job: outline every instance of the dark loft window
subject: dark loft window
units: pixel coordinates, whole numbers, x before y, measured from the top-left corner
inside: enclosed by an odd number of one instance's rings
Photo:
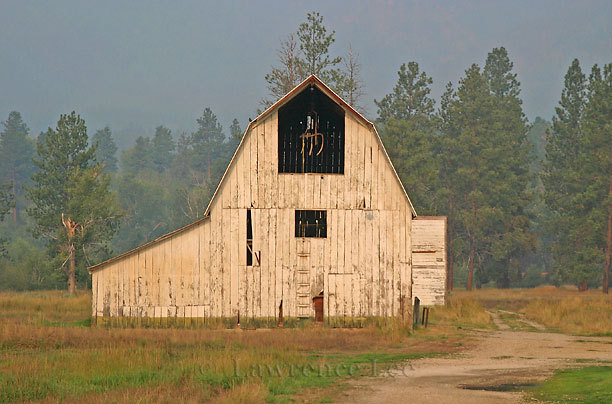
[[[344,110],[312,84],[279,109],[278,116],[278,151],[279,173],[327,173],[344,174]]]
[[[326,224],[326,211],[312,210],[295,210],[295,237],[315,237],[326,238],[327,231]]]
[[[247,208],[247,224],[246,222],[247,228],[247,240],[246,261],[247,261],[246,265],[248,266],[252,266],[253,264],[253,248],[252,250],[253,244],[252,224],[251,215],[251,210]]]

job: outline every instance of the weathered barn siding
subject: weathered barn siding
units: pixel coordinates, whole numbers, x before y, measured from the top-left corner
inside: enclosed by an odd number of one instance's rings
[[[440,305],[445,304],[446,288],[446,275],[447,271],[446,264],[446,217],[428,217],[422,216],[414,219],[412,223],[412,264],[413,278],[412,291],[414,296],[419,298],[420,304],[425,306]]]
[[[312,297],[324,292],[324,317],[401,316],[409,320],[412,299],[411,280],[411,233],[413,210],[373,127],[345,106],[345,159],[344,174],[278,174],[278,114],[275,108],[250,125],[208,208],[206,218],[114,260],[93,268],[93,316],[206,318],[211,317],[276,318],[282,300],[284,316],[314,316]],[[295,238],[295,209],[327,210],[327,238]],[[254,265],[247,267],[246,248],[247,208],[252,212]]]

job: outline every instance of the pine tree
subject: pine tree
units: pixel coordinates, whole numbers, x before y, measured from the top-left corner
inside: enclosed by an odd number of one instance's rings
[[[453,109],[455,103],[456,95],[451,82],[446,85],[444,92],[441,97],[440,107],[435,120],[438,132],[437,147],[439,166],[439,172],[438,185],[436,195],[438,199],[437,204],[439,211],[444,212],[447,216],[447,242],[448,250],[447,257],[448,261],[447,274],[447,290],[452,290],[454,281],[454,268],[456,247],[455,236],[456,223],[457,219],[455,202],[457,190],[454,186],[460,159],[456,152],[457,129],[454,124]]]
[[[174,158],[174,153],[176,148],[170,129],[163,126],[158,126],[155,130],[155,134],[152,140],[151,145],[152,163],[156,171],[161,173],[170,168]]]
[[[265,78],[271,99],[263,99],[261,103],[265,109],[283,96],[311,74],[315,74],[339,94],[344,95],[344,90],[348,89],[349,80],[341,68],[342,57],[331,57],[329,48],[335,41],[335,30],[329,33],[323,22],[323,17],[317,12],[309,12],[305,22],[300,24],[296,33],[289,35],[287,39],[281,41],[281,45],[278,52],[279,60],[279,65],[273,67],[271,72],[267,74]],[[351,85],[355,86],[356,82],[354,80]]]
[[[76,269],[84,267],[87,247],[94,240],[98,251],[103,243],[108,240],[116,227],[115,216],[112,212],[112,199],[108,190],[108,179],[95,164],[95,147],[88,147],[88,139],[85,122],[76,112],[66,115],[61,115],[55,130],[49,128],[37,146],[37,158],[33,161],[39,169],[32,177],[33,185],[27,188],[27,195],[31,202],[28,212],[36,221],[36,226],[31,230],[35,236],[46,240],[51,257],[63,260],[61,267],[65,268],[70,294],[74,293],[76,286]]]
[[[602,292],[608,293],[609,284],[612,235],[612,63],[603,66],[603,73],[596,64],[593,68],[589,80],[587,95],[587,102],[583,115],[581,149],[578,157],[580,174],[580,183],[584,186],[577,198],[578,207],[585,212],[585,223],[588,230],[585,241],[589,243],[589,255],[595,263],[603,264],[603,283]]]
[[[27,126],[23,121],[19,112],[14,111],[9,114],[7,121],[1,122],[4,128],[0,135],[0,183],[7,183],[11,184],[11,191],[14,197],[15,202],[12,207],[13,213],[13,220],[16,224],[19,218],[19,212],[23,206],[21,199],[23,192],[23,188],[28,182],[35,168],[31,160],[34,155],[34,143],[28,136],[29,130]]]
[[[435,101],[429,97],[430,91],[430,87],[433,81],[426,73],[420,71],[418,63],[414,62],[410,62],[407,64],[402,64],[398,73],[398,81],[392,92],[379,101],[374,101],[378,108],[378,123],[383,123],[389,118],[404,120],[410,120],[414,117],[428,117],[433,113]]]
[[[329,54],[329,48],[335,41],[335,30],[328,34],[327,29],[323,24],[323,17],[317,12],[308,12],[306,21],[300,24],[296,34],[300,44],[299,47],[303,56],[298,59],[298,65],[306,76],[313,74],[317,75],[324,82],[329,83],[333,86],[337,81],[335,79],[339,73],[337,67],[342,61],[342,57],[331,57]]]
[[[520,92],[520,84],[517,80],[517,74],[512,72],[513,64],[509,58],[506,50],[503,46],[499,48],[495,48],[488,54],[485,66],[483,71],[488,80],[491,92],[496,95],[502,98],[511,97],[518,97]]]
[[[558,281],[571,281],[579,285],[582,290],[586,289],[588,283],[594,276],[592,261],[592,250],[587,243],[589,231],[584,220],[584,210],[580,208],[576,197],[581,191],[583,187],[579,174],[581,162],[580,153],[583,134],[582,124],[586,101],[587,80],[580,67],[579,61],[575,58],[565,76],[565,85],[554,117],[552,130],[548,133],[546,147],[546,160],[544,164],[542,178],[545,189],[545,202],[554,215],[547,225],[552,238],[551,255],[554,261],[552,269],[554,278]]]
[[[104,163],[104,172],[108,173],[117,171],[117,159],[116,154],[118,150],[117,146],[113,138],[112,133],[109,127],[107,125],[102,129],[96,131],[92,137],[92,144],[96,146],[96,160],[101,163]]]
[[[242,139],[243,132],[237,119],[235,118],[234,118],[231,125],[229,129],[230,133],[230,138],[238,141],[238,142]]]
[[[191,166],[197,171],[202,172],[206,171],[206,178],[207,182],[211,182],[211,172],[214,161],[214,157],[221,151],[225,138],[222,127],[218,122],[217,118],[210,108],[205,108],[201,117],[196,120],[198,125],[197,131],[192,134],[190,144],[192,148],[192,162]]]
[[[123,173],[129,175],[137,175],[140,173],[146,172],[154,169],[152,149],[150,138],[141,136],[136,139],[135,145],[131,148],[123,150],[121,154],[121,165]]]
[[[438,161],[435,157],[436,141],[434,134],[433,116],[434,100],[428,97],[432,80],[423,72],[419,72],[418,63],[410,62],[407,69],[404,63],[400,68],[398,81],[391,94],[386,95],[380,102],[375,101],[379,109],[378,125],[381,129],[381,137],[400,177],[408,193],[416,206],[420,206],[421,211],[433,211],[435,194],[432,190],[436,183]]]
[[[518,96],[494,92],[490,77],[476,65],[472,65],[460,81],[455,93],[449,84],[443,98],[438,120],[440,130],[439,149],[442,153],[439,178],[442,184],[439,191],[441,206],[448,206],[450,242],[453,253],[450,257],[467,256],[468,276],[467,289],[471,290],[476,279],[477,286],[492,279],[497,280],[499,286],[506,286],[517,276],[518,268],[517,258],[533,245],[533,237],[528,231],[529,219],[524,211],[530,200],[526,192],[529,164],[529,149],[527,145],[525,121]]]
[[[503,209],[503,229],[500,237],[492,242],[493,258],[497,263],[493,266],[499,268],[493,275],[497,281],[498,287],[509,287],[511,281],[518,280],[519,259],[535,246],[535,237],[529,230],[528,206],[532,199],[528,192],[532,148],[527,138],[528,129],[522,107],[522,102],[520,98],[520,84],[516,79],[516,75],[512,71],[513,66],[504,47],[493,49],[488,55],[483,72],[488,82],[494,105],[496,127],[494,132],[497,146],[502,152],[500,163],[504,163],[501,170],[497,169],[498,174],[492,181],[494,192],[497,196],[496,204]]]

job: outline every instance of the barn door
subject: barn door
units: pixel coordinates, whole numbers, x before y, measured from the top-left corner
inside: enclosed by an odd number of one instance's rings
[[[312,312],[311,290],[310,279],[310,240],[298,239],[297,245],[298,249],[297,254],[297,259],[298,259],[296,272],[297,312],[297,317],[310,317]]]

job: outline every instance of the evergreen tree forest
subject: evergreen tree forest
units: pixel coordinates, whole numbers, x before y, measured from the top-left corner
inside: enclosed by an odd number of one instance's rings
[[[533,287],[543,283],[576,285],[579,289],[600,288],[608,292],[612,231],[612,63],[586,71],[576,58],[568,67],[554,117],[528,120],[522,107],[521,88],[511,57],[504,47],[496,47],[466,68],[457,83],[449,83],[438,100],[430,94],[434,79],[414,61],[407,60],[397,68],[396,83],[383,98],[374,101],[377,111],[369,114],[419,215],[448,216],[449,287],[481,288]],[[36,137],[18,111],[9,112],[0,127],[0,290],[64,289],[89,288],[86,267],[135,247],[201,218],[219,181],[241,139],[244,129],[237,118],[226,124],[226,130],[211,107],[203,107],[201,115],[186,124],[196,129],[178,134],[160,124],[147,136],[138,137],[132,146],[119,150],[112,127],[90,128],[78,113],[67,111]],[[365,96],[358,53],[350,46],[344,56],[334,52],[335,31],[325,26],[322,15],[312,12],[296,31],[280,41],[277,61],[270,61],[271,70],[264,78],[270,94],[261,102],[266,108],[313,72],[348,101],[359,108]]]

